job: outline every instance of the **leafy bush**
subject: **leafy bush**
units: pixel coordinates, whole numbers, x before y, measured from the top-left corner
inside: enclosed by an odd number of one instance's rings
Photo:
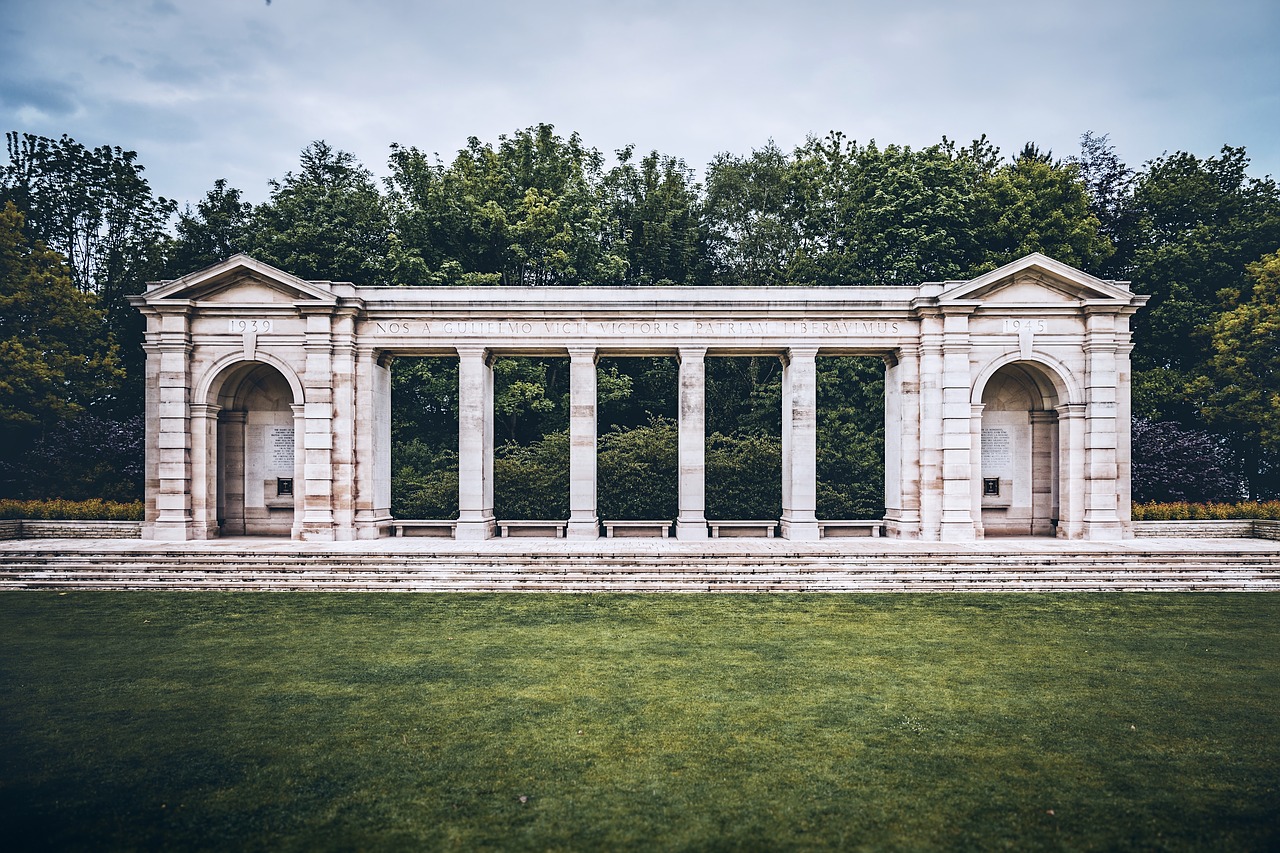
[[[1264,502],[1246,501],[1231,503],[1193,503],[1184,501],[1135,503],[1132,508],[1133,519],[1141,521],[1186,520],[1255,519],[1280,520],[1280,501],[1273,500]]]
[[[423,442],[415,440],[398,445],[395,449],[395,469],[392,476],[392,513],[396,518],[419,519],[452,519],[458,516],[458,460],[456,451],[451,449],[435,451]]]
[[[569,466],[569,435],[567,430],[545,434],[542,439],[525,446],[509,441],[497,449],[494,464],[495,513],[499,519],[519,519],[560,520],[568,518]]]
[[[1173,422],[1159,422],[1135,417],[1132,426],[1132,491],[1136,501],[1177,502],[1181,501],[1226,503],[1246,496],[1246,486],[1237,461],[1222,437],[1200,430],[1189,429]]]
[[[0,499],[0,518],[8,519],[57,520],[90,520],[139,521],[143,519],[144,507],[142,501],[120,502],[95,499],[78,501],[62,500],[26,500]]]
[[[709,519],[772,519],[781,516],[781,440],[775,436],[712,433],[706,446],[706,514]]]
[[[674,519],[678,513],[678,451],[676,422],[670,418],[651,417],[648,424],[631,429],[616,428],[598,438],[597,474],[599,513],[602,518],[617,520],[646,519]]]

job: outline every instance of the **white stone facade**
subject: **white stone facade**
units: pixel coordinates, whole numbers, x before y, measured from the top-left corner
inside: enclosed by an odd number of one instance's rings
[[[565,536],[594,539],[601,529],[596,504],[596,360],[602,356],[669,355],[679,359],[679,513],[673,524],[679,539],[705,539],[705,361],[711,357],[770,354],[783,360],[781,535],[796,540],[818,539],[824,529],[816,514],[816,358],[843,355],[878,355],[885,360],[886,535],[910,539],[960,541],[996,534],[1051,535],[1074,539],[1129,538],[1129,318],[1146,300],[1120,282],[1102,280],[1037,254],[969,281],[904,287],[798,288],[461,288],[369,287],[306,281],[242,255],[182,278],[153,284],[132,302],[147,316],[146,537],[168,541],[272,533],[317,540],[375,539],[390,532],[390,363],[396,356],[447,356],[459,359],[459,515],[453,528],[458,540],[495,536],[493,485],[494,420],[492,359],[497,356],[561,356],[570,360],[570,510]]]

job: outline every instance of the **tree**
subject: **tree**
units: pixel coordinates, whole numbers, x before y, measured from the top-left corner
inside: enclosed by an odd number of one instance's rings
[[[141,406],[144,355],[141,348],[144,326],[141,315],[127,303],[126,297],[143,291],[146,281],[161,276],[169,245],[168,224],[177,203],[163,197],[154,197],[135,152],[105,145],[90,150],[64,134],[59,140],[14,132],[6,133],[9,163],[0,173],[0,202],[11,201],[25,214],[27,233],[66,258],[72,280],[82,292],[95,294],[103,312],[104,335],[109,333],[120,345],[120,358],[128,376],[116,402],[120,419],[126,419]]]
[[[628,271],[621,228],[602,201],[602,158],[598,151],[585,147],[577,133],[562,139],[550,124],[542,124],[499,137],[496,148],[472,137],[447,168],[416,149],[393,146],[388,182],[397,238],[403,247],[398,260],[408,277],[422,282],[521,285],[532,286],[624,283]]]
[[[618,222],[622,233],[627,265],[626,283],[638,285],[671,284],[697,285],[709,282],[710,264],[707,248],[707,232],[701,216],[701,188],[683,161],[652,151],[634,164],[632,145],[617,151],[618,164],[604,176],[603,189],[611,220]]]
[[[13,494],[27,486],[13,480],[20,470],[20,460],[31,445],[45,431],[111,397],[123,376],[116,347],[105,330],[99,296],[77,289],[62,258],[39,241],[29,242],[24,231],[24,215],[9,201],[0,212],[0,443],[4,448],[4,489]]]
[[[1132,429],[1132,497],[1137,502],[1157,501],[1228,502],[1241,499],[1245,490],[1238,464],[1224,438],[1202,430],[1188,429],[1172,421],[1161,422],[1135,417]]]
[[[1090,209],[1089,197],[1074,163],[1054,161],[1050,153],[1041,152],[1030,142],[1014,161],[998,169],[984,186],[980,203],[986,208],[980,216],[983,221],[976,238],[984,248],[986,269],[992,269],[1034,252],[1041,252],[1060,261],[1085,270],[1098,270],[1113,251],[1111,244],[1100,232],[1100,222]]]
[[[177,236],[170,253],[168,268],[170,276],[177,277],[216,263],[237,253],[249,250],[251,234],[252,204],[242,201],[240,190],[228,186],[226,179],[219,178],[193,210],[189,205],[178,216],[176,227]]]
[[[1280,495],[1280,390],[1280,287],[1280,251],[1248,266],[1252,282],[1248,299],[1217,317],[1212,326],[1213,356],[1210,361],[1209,377],[1201,379],[1197,389],[1206,400],[1203,409],[1210,424],[1257,440],[1240,442],[1239,451],[1246,461],[1254,497]]]
[[[256,208],[252,218],[251,252],[259,259],[305,279],[347,281],[364,285],[384,282],[391,227],[385,203],[370,172],[349,153],[334,148],[320,139],[301,151],[299,173],[288,172],[282,181],[271,181],[271,199]]]

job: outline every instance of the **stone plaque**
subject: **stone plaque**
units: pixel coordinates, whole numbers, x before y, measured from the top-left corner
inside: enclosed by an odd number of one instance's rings
[[[287,427],[271,426],[267,432],[267,455],[271,471],[277,476],[292,476],[294,470],[295,446],[294,435],[295,431],[293,427]]]
[[[1012,455],[1010,434],[1008,429],[997,427],[984,427],[981,432],[981,464],[983,477],[1009,477],[1011,473]]]

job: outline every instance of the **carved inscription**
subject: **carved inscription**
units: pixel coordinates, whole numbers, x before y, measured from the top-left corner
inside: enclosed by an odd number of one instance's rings
[[[902,323],[897,321],[833,320],[723,320],[682,320],[573,321],[503,321],[499,320],[377,321],[372,328],[376,334],[396,336],[549,336],[620,337],[687,336],[732,337],[897,335],[902,332]]]
[[[295,432],[293,427],[284,427],[272,426],[268,431],[266,437],[266,448],[272,475],[277,476],[291,476],[294,470]]]
[[[1009,477],[1012,461],[1012,453],[1010,435],[1008,429],[995,427],[984,427],[981,432],[981,465],[983,477]]]

